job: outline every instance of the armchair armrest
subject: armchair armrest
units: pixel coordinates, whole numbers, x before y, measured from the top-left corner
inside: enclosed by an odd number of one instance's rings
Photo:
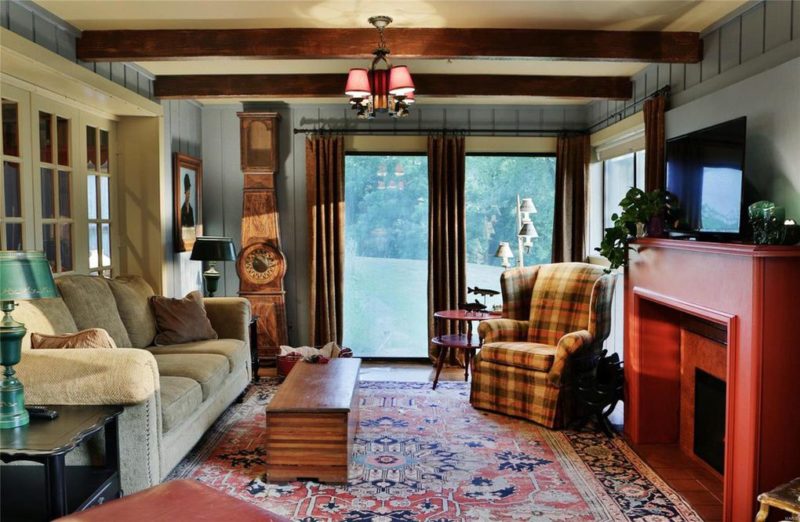
[[[233,339],[237,339],[243,341],[249,346],[249,326],[251,318],[251,310],[250,303],[246,298],[232,297],[218,297],[213,298],[204,298],[204,304],[207,315],[214,329],[220,338]]]
[[[484,344],[499,341],[506,341],[511,342],[527,340],[529,325],[529,321],[515,320],[503,318],[504,319],[494,319],[483,321],[479,324],[478,333]]]
[[[548,380],[553,386],[560,387],[562,383],[562,377],[569,357],[583,347],[590,345],[594,342],[594,338],[588,330],[580,330],[578,331],[569,333],[564,335],[558,342],[554,361],[548,374]]]
[[[40,349],[23,351],[21,361],[15,368],[25,388],[26,404],[87,405],[129,405],[141,403],[148,400],[160,389],[158,369],[153,355],[148,350],[127,348],[110,349]]]

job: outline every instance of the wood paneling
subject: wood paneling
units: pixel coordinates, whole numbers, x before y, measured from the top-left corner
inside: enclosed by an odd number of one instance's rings
[[[628,77],[539,76],[415,74],[414,81],[418,94],[428,96],[555,96],[587,98],[629,99],[632,94],[632,84]],[[214,98],[260,96],[291,98],[342,96],[347,74],[284,74],[280,75],[189,75],[159,76],[154,83],[155,96],[159,98]]]
[[[361,359],[332,359],[325,365],[300,362],[294,367],[266,409],[266,427],[267,479],[274,482],[285,481],[312,480],[327,482],[347,483],[350,464],[352,460],[352,444],[358,424],[358,376]]]
[[[644,61],[649,62],[698,62],[702,55],[702,44],[698,33],[678,32],[515,29],[413,28],[392,28],[390,32],[392,57],[397,59],[420,58],[509,58],[515,57]],[[372,29],[298,28],[270,29],[172,30],[126,30],[84,31],[78,42],[78,57],[83,60],[138,61],[209,57],[238,57],[284,59],[371,58],[376,36]]]

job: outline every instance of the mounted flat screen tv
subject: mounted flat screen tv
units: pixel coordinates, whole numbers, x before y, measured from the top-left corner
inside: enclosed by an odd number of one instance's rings
[[[681,230],[698,237],[735,239],[741,235],[744,220],[743,193],[746,127],[746,116],[668,140],[666,146],[666,189],[678,198],[680,205]]]

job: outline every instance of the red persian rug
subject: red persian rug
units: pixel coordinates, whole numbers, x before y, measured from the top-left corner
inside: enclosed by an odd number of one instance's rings
[[[412,521],[606,521],[629,520],[653,522],[672,521],[702,521],[698,515],[619,439],[610,440],[600,433],[554,432],[528,422],[472,409],[468,400],[469,388],[467,383],[441,383],[435,392],[429,383],[361,382],[360,424],[354,447],[354,462],[347,487],[312,483],[267,484],[262,468],[268,458],[263,449],[264,409],[277,387],[273,379],[251,387],[243,403],[232,406],[168,478],[193,478],[234,496],[299,521],[407,522]]]

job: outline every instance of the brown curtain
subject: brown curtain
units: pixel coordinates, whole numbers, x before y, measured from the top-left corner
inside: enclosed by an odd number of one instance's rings
[[[663,94],[647,99],[644,103],[643,111],[645,127],[645,190],[650,191],[665,188],[665,112],[666,98]]]
[[[440,310],[457,309],[466,299],[466,245],[465,198],[465,140],[463,136],[445,136],[429,136],[428,143],[429,206],[428,304],[429,334],[432,338],[434,332],[433,313]],[[438,357],[439,352],[438,347],[430,345],[429,354],[432,359]],[[455,357],[451,357],[450,363],[455,363]]]
[[[589,135],[578,135],[576,136],[559,136],[557,143],[555,200],[553,231],[552,262],[585,261],[584,243],[586,223],[586,190],[590,152]]]
[[[307,194],[310,248],[310,342],[314,345],[320,345],[333,341],[341,344],[343,332],[343,285],[345,238],[344,223],[345,216],[344,197],[344,142],[342,136],[311,136],[306,141],[306,160]]]

